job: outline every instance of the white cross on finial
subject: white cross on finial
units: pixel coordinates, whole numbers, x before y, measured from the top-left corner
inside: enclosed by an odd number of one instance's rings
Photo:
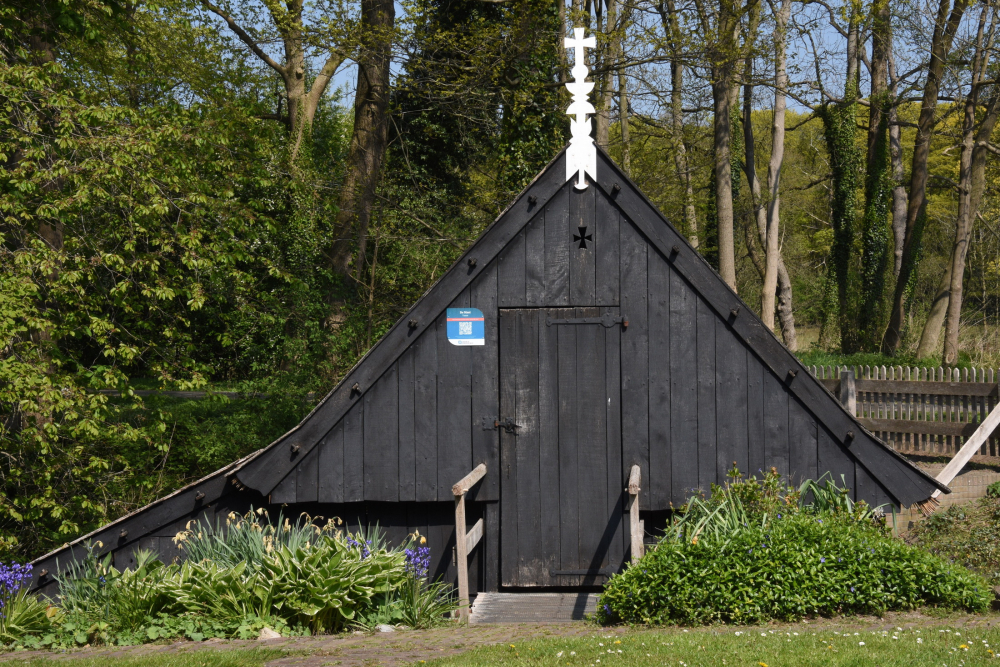
[[[571,121],[571,140],[566,155],[566,175],[567,180],[578,174],[578,182],[574,185],[578,189],[586,189],[585,174],[590,174],[592,178],[596,178],[596,152],[591,135],[591,121],[588,116],[596,111],[587,98],[595,83],[586,81],[588,71],[585,60],[585,48],[596,48],[596,40],[594,36],[584,38],[585,28],[574,28],[574,38],[565,37],[564,46],[575,50],[574,66],[571,71],[574,78],[573,82],[567,82],[566,86],[572,95],[573,100],[566,113],[576,118]]]

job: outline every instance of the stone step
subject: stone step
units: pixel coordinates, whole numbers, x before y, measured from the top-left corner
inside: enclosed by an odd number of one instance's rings
[[[584,620],[585,616],[594,614],[597,607],[598,594],[582,592],[576,593],[547,593],[497,592],[478,594],[473,602],[470,615],[470,622],[474,624],[535,623],[558,623]]]

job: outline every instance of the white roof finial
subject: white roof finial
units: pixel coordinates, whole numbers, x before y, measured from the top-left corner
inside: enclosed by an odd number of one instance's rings
[[[567,110],[567,114],[575,117],[571,122],[571,134],[570,145],[567,151],[566,175],[567,181],[577,174],[578,182],[574,185],[578,189],[586,189],[585,174],[590,174],[591,178],[596,178],[596,151],[591,134],[592,124],[588,114],[593,114],[597,111],[587,98],[594,87],[594,83],[585,81],[588,74],[585,58],[585,47],[596,48],[596,40],[594,36],[584,38],[585,28],[574,28],[574,37],[565,37],[565,47],[575,49],[575,61],[571,71],[574,78],[573,82],[567,82],[566,86],[572,95],[572,102]]]

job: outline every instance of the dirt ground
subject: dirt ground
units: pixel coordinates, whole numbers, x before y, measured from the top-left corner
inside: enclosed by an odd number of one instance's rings
[[[264,641],[212,640],[201,642],[180,642],[132,647],[88,648],[59,653],[39,652],[22,652],[0,655],[0,664],[13,659],[21,660],[34,656],[68,660],[71,665],[73,658],[171,653],[263,646],[287,651],[288,655],[269,662],[267,667],[367,667],[404,665],[465,652],[480,646],[537,639],[548,637],[621,634],[637,630],[632,628],[601,628],[586,622],[573,623],[454,626],[421,631],[406,630],[389,633],[287,638]],[[812,620],[791,624],[770,624],[771,629],[800,629],[835,628],[842,631],[945,627],[958,628],[984,628],[1000,626],[1000,614],[973,615],[953,614],[934,616],[917,612],[888,614],[884,617],[856,617]]]

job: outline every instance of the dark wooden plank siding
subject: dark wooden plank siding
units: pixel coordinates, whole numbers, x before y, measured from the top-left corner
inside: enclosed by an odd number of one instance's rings
[[[415,382],[414,367],[415,348],[411,347],[401,357],[398,363],[398,497],[400,502],[415,501],[415,485],[416,463],[415,436],[414,387]]]
[[[597,305],[616,306],[620,304],[620,270],[619,211],[603,193],[597,193],[596,198],[594,227],[595,231],[596,297],[595,301]]]
[[[278,504],[283,503],[296,503],[297,494],[297,478],[296,469],[293,468],[291,472],[273,489],[270,495],[270,502]]]
[[[675,504],[684,502],[699,487],[698,448],[698,412],[697,305],[697,297],[687,282],[675,271],[670,272],[670,392],[672,499]]]
[[[671,389],[670,372],[671,331],[670,326],[670,268],[657,252],[649,252],[648,277],[648,303],[649,359],[648,363],[649,419],[649,470],[643,470],[643,485],[640,506],[644,509],[667,509],[672,499],[672,460],[670,422],[671,418],[670,393]],[[625,475],[629,473],[629,465],[626,465]],[[630,336],[630,332],[626,331],[624,336]]]
[[[525,233],[522,229],[507,247],[502,250],[498,258],[498,296],[500,307],[505,308],[524,307],[526,295],[525,274]]]
[[[606,454],[608,487],[610,500],[609,514],[612,518],[617,517],[617,522],[613,527],[608,555],[610,564],[614,567],[620,566],[624,561],[623,514],[625,507],[625,495],[624,491],[628,470],[623,470],[622,452],[621,407],[621,338],[622,330],[619,326],[605,330],[605,373],[607,448]],[[619,315],[619,308],[604,308],[612,314]]]
[[[499,416],[499,398],[498,357],[499,341],[496,263],[491,263],[473,283],[471,293],[471,305],[483,312],[485,323],[485,346],[471,350],[472,375],[472,408],[471,419],[472,463],[473,467],[481,463],[487,464],[487,476],[470,492],[469,499],[480,501],[499,499],[499,435],[497,431],[482,429],[482,419]]]
[[[789,478],[791,483],[797,486],[806,478],[817,479],[818,453],[817,424],[815,419],[793,395],[788,402],[789,436]]]
[[[432,326],[414,342],[414,435],[415,457],[415,497],[417,501],[437,501],[438,477],[437,444],[437,354],[436,326]]]
[[[817,479],[829,471],[831,479],[838,485],[851,489],[853,495],[856,491],[855,478],[855,462],[845,448],[837,442],[825,427],[818,426],[818,457],[817,465],[818,473]]]
[[[500,519],[501,525],[500,581],[504,585],[515,585],[517,581],[517,536],[518,532],[517,519],[517,494],[506,491],[517,488],[516,445],[516,435],[502,431],[499,434],[500,442],[501,486],[504,491],[501,495]],[[513,313],[502,313],[499,319],[500,339],[502,343],[500,349],[500,415],[505,416],[516,414],[517,384],[516,371],[519,357],[517,349],[506,342],[516,340],[518,320]]]
[[[787,476],[789,471],[788,403],[789,399],[782,382],[771,372],[765,372],[763,377],[764,435],[764,468],[765,472],[773,466],[783,476]]]
[[[320,446],[318,490],[318,501],[328,503],[344,503],[344,422],[340,421],[325,437]]]
[[[517,539],[519,558],[517,575],[519,583],[531,583],[547,578],[548,563],[537,560],[542,551],[541,519],[539,465],[538,378],[538,328],[544,314],[536,309],[520,312],[514,345],[518,349],[516,367],[516,412],[513,416],[519,427],[515,438],[517,479],[516,493],[517,499]]]
[[[580,508],[589,506],[588,498],[608,499],[603,503],[597,503],[597,507],[605,511],[602,517],[580,516],[579,526],[580,538],[580,552],[576,562],[598,570],[603,565],[599,562],[593,564],[594,553],[588,551],[593,546],[611,538],[603,535],[609,528],[605,519],[611,512],[607,475],[600,464],[607,456],[605,412],[589,409],[577,410],[578,446],[577,496],[575,501]],[[605,354],[604,327],[587,325],[571,327],[577,329],[577,345],[576,402],[578,406],[594,406],[605,404]],[[575,318],[600,317],[600,308],[577,308]]]
[[[561,545],[561,524],[558,510],[560,501],[560,464],[559,445],[558,338],[559,326],[547,326],[546,321],[553,316],[553,310],[541,311],[538,332],[538,391],[539,477],[541,505],[540,530],[544,540],[551,545]]]
[[[748,467],[744,472],[750,475],[762,475],[765,467],[765,413],[763,392],[764,388],[764,376],[769,372],[754,354],[748,352],[746,361],[747,373],[746,379],[748,406]]]
[[[558,371],[559,405],[558,425],[559,431],[560,519],[562,529],[560,535],[560,563],[572,563],[576,561],[579,550],[579,529],[581,520],[593,519],[590,517],[580,517],[576,491],[578,484],[579,456],[578,443],[579,415],[577,410],[575,389],[578,383],[577,351],[577,333],[582,327],[567,325],[554,326],[558,331]],[[573,311],[561,311],[552,315],[561,319],[574,317]]]
[[[723,320],[716,320],[716,384],[717,452],[716,456],[718,473],[723,476],[734,464],[745,475],[749,469],[747,428],[748,417],[747,350],[731,333]]]
[[[569,231],[569,191],[572,186],[566,186],[555,194],[545,208],[545,306],[564,306],[569,304],[569,254],[571,237]]]
[[[364,396],[366,418],[364,422],[364,500],[393,502],[398,501],[399,476],[398,431],[398,373],[395,365],[388,370]]]
[[[626,471],[636,464],[640,466],[644,480],[649,479],[649,351],[647,257],[648,244],[633,226],[623,219],[620,225],[621,315],[629,320],[629,327],[622,332],[621,339],[622,433],[623,466]]]
[[[296,502],[315,502],[318,498],[318,472],[321,447],[314,449],[305,456],[303,460],[295,469],[297,479]]]
[[[359,398],[344,419],[344,502],[358,502],[364,500],[364,401]]]
[[[592,306],[595,302],[595,294],[596,258],[595,245],[605,241],[597,239],[594,221],[595,215],[595,194],[597,188],[590,187],[582,191],[571,189],[569,194],[570,212],[569,237],[566,241],[569,246],[570,260],[570,304],[577,306]],[[575,241],[580,235],[584,236],[583,242]],[[590,236],[591,240],[587,241],[585,236]]]
[[[539,214],[525,228],[525,305],[529,307],[537,307],[545,305],[545,226],[544,215]]]
[[[696,309],[697,327],[696,344],[697,366],[697,398],[698,488],[710,493],[711,485],[720,481],[717,469],[716,370],[716,326],[717,316],[703,300],[698,299]]]
[[[438,501],[452,500],[451,487],[472,470],[471,428],[472,424],[471,404],[472,398],[471,360],[473,352],[480,352],[479,347],[453,345],[447,340],[446,319],[442,316],[437,333],[438,357],[438,373],[437,382],[438,406],[437,427],[438,449]],[[466,289],[449,307],[454,308],[466,308],[470,306],[470,290]]]

